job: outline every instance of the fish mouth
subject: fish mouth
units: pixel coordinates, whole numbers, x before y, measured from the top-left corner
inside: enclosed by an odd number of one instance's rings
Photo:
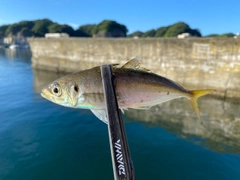
[[[41,91],[40,95],[45,98],[46,98],[46,89],[44,87]]]
[[[41,93],[40,94],[42,97],[48,100],[52,101],[53,98],[51,94],[47,89],[43,88]]]
[[[42,92],[39,94],[44,98],[46,98],[46,95]]]
[[[43,88],[41,93],[40,94],[42,97],[54,103],[62,105],[62,101],[60,104],[59,102],[58,98],[57,100],[56,97],[48,90],[50,89],[44,88]]]

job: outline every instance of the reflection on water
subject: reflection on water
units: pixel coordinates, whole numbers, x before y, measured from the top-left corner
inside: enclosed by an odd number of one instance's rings
[[[240,103],[223,101],[223,100],[214,98],[210,96],[206,96],[198,100],[201,113],[201,119],[198,120],[189,102],[185,99],[179,99],[173,100],[151,108],[150,110],[130,110],[126,112],[126,114],[130,120],[144,122],[148,123],[148,125],[161,127],[188,140],[194,141],[194,143],[204,146],[218,152],[239,153],[240,149]],[[59,74],[52,72],[34,70],[34,87],[36,92],[40,92],[42,87],[56,79],[63,76],[65,74]]]
[[[30,60],[32,55],[31,51],[28,49],[0,49],[0,56],[7,57],[9,59],[14,60],[19,59]]]
[[[51,82],[67,74],[62,73],[58,73],[49,71],[45,71],[36,69],[33,69],[34,81],[34,88],[35,92],[36,92],[40,93],[42,88]]]
[[[127,112],[128,116],[133,119],[138,119],[138,121],[147,122],[154,126],[158,126],[162,127],[171,132],[177,134],[183,138],[194,141],[196,143],[211,149],[218,152],[240,153],[240,111],[239,113],[240,104],[229,102],[214,98],[210,96],[207,96],[198,100],[201,113],[201,119],[199,120],[195,114],[190,104],[185,99],[181,99],[173,100],[151,108],[150,110],[146,112],[137,110]]]

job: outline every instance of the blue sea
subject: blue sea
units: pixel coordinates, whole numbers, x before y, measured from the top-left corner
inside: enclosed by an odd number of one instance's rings
[[[8,50],[0,49],[0,180],[76,180],[80,179],[95,180],[113,180],[113,174],[107,126],[99,120],[88,110],[71,109],[54,104],[42,98],[39,93],[44,85],[63,75],[58,73],[35,70],[31,68],[31,52],[24,50]],[[160,179],[165,180],[240,180],[240,101],[225,101],[210,96],[206,96],[199,100],[199,106],[201,113],[201,120],[197,119],[192,108],[186,99],[173,100],[147,110],[129,110],[123,116],[131,154],[134,166],[136,180]]]

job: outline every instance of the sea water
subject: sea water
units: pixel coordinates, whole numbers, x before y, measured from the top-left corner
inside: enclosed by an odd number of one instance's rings
[[[25,50],[0,50],[0,180],[68,180],[87,179],[91,180],[98,179],[104,180],[113,179],[113,175],[107,125],[98,120],[90,111],[66,108],[50,102],[41,97],[39,93],[42,86],[63,75],[51,72],[31,69],[31,53]],[[225,179],[234,180],[240,179],[240,114],[239,109],[240,105],[236,102],[229,102],[214,98],[210,96],[206,96],[199,101],[202,120],[198,120],[187,100],[182,99],[170,101],[145,111],[129,110],[123,117],[135,171],[135,176],[137,180],[157,179],[198,180],[216,179],[221,180]]]

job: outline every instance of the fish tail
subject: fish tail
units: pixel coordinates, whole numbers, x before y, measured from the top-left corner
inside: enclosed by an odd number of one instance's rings
[[[189,91],[192,96],[190,98],[190,102],[199,119],[200,119],[200,114],[198,106],[197,101],[199,97],[203,96],[216,91],[216,90],[211,89],[208,89],[204,90],[197,90]]]

